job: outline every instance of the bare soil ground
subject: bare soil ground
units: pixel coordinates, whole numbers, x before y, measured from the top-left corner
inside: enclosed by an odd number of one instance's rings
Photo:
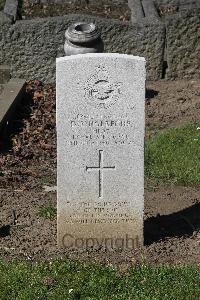
[[[94,3],[87,4],[87,1],[80,3],[82,2],[59,4],[31,4],[28,0],[24,0],[21,12],[21,14],[25,16],[25,18],[45,17],[49,17],[63,15],[76,13],[81,14],[88,14],[102,17],[109,18],[117,19],[121,21],[129,21],[131,16],[131,12],[127,4],[120,4],[116,5],[111,1],[102,1],[98,4]]]
[[[13,258],[33,260],[49,260],[53,258],[66,257],[77,259],[97,261],[102,263],[115,265],[123,272],[129,266],[143,261],[153,264],[168,263],[175,264],[200,263],[200,187],[166,186],[154,186],[146,185],[145,192],[145,224],[144,228],[145,244],[143,248],[137,251],[124,253],[120,252],[107,252],[102,250],[96,251],[95,254],[89,251],[70,251],[58,249],[56,245],[56,218],[46,219],[39,215],[39,207],[44,206],[56,206],[56,191],[46,192],[44,186],[56,186],[56,142],[55,119],[55,86],[43,86],[39,81],[31,81],[27,86],[27,96],[22,105],[18,110],[13,124],[9,144],[1,138],[0,145],[0,225],[0,256],[8,260]],[[173,81],[160,80],[160,81],[147,83],[146,106],[146,138],[163,129],[180,126],[189,123],[196,123],[200,121],[200,81],[191,80]]]
[[[128,5],[128,1],[124,3],[113,4],[113,0],[102,0],[97,3],[92,3],[92,0],[89,4],[87,1],[78,1],[70,3],[60,4],[55,4],[48,3],[50,4],[40,3],[32,3],[28,0],[23,0],[22,4],[19,8],[19,18],[23,16],[23,17],[27,19],[41,17],[41,18],[46,17],[58,16],[63,15],[76,13],[81,14],[88,14],[101,17],[108,18],[116,19],[121,21],[126,22],[131,20],[131,11]],[[156,7],[160,17],[163,18],[167,15],[171,15],[177,13],[179,9],[178,5],[169,4],[169,5],[166,4]]]

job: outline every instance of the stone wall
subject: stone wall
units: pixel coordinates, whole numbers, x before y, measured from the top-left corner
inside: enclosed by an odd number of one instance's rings
[[[105,52],[114,52],[131,54],[145,57],[147,61],[147,73],[149,79],[159,79],[162,75],[163,56],[165,37],[165,29],[163,23],[152,24],[146,23],[133,25],[130,23],[125,23],[108,19],[94,17],[83,15],[65,15],[67,16],[38,19],[18,21],[14,24],[10,26],[9,30],[4,31],[1,43],[2,54],[0,59],[0,63],[6,63],[11,65],[12,76],[16,77],[37,78],[46,81],[55,81],[55,61],[58,56],[64,55],[63,49],[64,41],[64,32],[71,23],[77,21],[82,21],[95,22],[99,28],[102,34],[102,38],[105,44]]]
[[[174,19],[174,16],[169,16],[166,20],[166,29],[167,51],[167,62],[168,64],[167,77],[172,78],[200,78],[200,9],[198,10],[181,12]]]
[[[163,23],[156,20],[146,20],[136,23],[115,21],[111,19],[98,18],[94,16],[78,15],[69,15],[57,17],[18,21],[12,24],[10,19],[0,12],[0,64],[7,64],[11,66],[12,77],[24,77],[28,79],[37,78],[47,82],[55,80],[55,61],[56,57],[64,55],[63,49],[64,41],[64,32],[71,23],[77,21],[82,21],[95,22],[101,31],[103,40],[105,44],[105,52],[116,52],[144,56],[147,61],[147,71],[148,79],[159,79],[166,75],[165,78],[200,78],[200,9],[181,11],[177,14],[170,16],[166,16]],[[167,63],[169,69],[163,70]]]

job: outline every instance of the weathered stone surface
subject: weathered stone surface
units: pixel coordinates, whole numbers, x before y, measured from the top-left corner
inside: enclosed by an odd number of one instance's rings
[[[6,65],[0,65],[0,84],[3,84],[9,81],[10,77],[10,67]]]
[[[144,17],[144,13],[141,2],[140,0],[128,0],[128,4],[131,10],[131,21],[134,23],[141,22]]]
[[[4,15],[3,11],[0,11],[0,33],[3,33],[5,30],[4,26],[11,26],[12,22],[10,18],[5,14]],[[2,39],[2,34],[1,37]],[[1,38],[0,40],[1,42]]]
[[[88,53],[102,53],[104,49],[104,47],[103,42],[101,38],[100,33],[97,27],[94,23],[90,23],[78,22],[71,25],[70,25],[68,29],[66,30],[65,35],[66,41],[65,39],[64,49],[66,56]]]
[[[128,4],[131,10],[131,19],[133,23],[136,23],[141,22],[146,18],[157,20],[159,19],[158,13],[153,0],[128,0]]]
[[[6,63],[12,66],[11,72],[13,77],[33,78],[37,78],[47,82],[55,81],[55,58],[64,54],[63,46],[64,44],[64,35],[66,30],[71,23],[79,21],[94,22],[100,30],[105,47],[105,52],[115,52],[144,56],[147,62],[147,74],[149,79],[156,79],[161,78],[162,74],[163,56],[165,37],[165,29],[163,24],[157,23],[145,23],[132,25],[131,23],[125,23],[117,21],[83,15],[69,15],[61,17],[56,17],[40,19],[18,21],[7,30],[3,32],[2,47],[2,55],[0,58],[0,63]]]
[[[167,73],[168,78],[199,77],[198,59],[199,55],[199,9],[178,13],[168,17],[163,18],[163,23],[153,20],[143,21],[137,24],[125,23],[117,21],[83,15],[69,15],[61,17],[46,18],[42,19],[18,21],[13,25],[9,19],[0,12],[0,64],[7,64],[12,66],[11,71],[13,77],[32,78],[37,78],[46,82],[51,82],[55,81],[55,61],[56,57],[64,56],[64,52],[63,48],[65,31],[71,23],[79,21],[94,22],[100,30],[105,46],[105,52],[115,52],[144,56],[147,62],[147,77],[152,80],[162,78],[165,43],[167,44],[166,55],[168,62],[169,69]],[[182,54],[186,56],[182,62]],[[189,55],[187,59],[187,50]],[[181,44],[181,49],[178,48]]]
[[[5,55],[4,54],[4,50],[6,46],[6,44],[5,46],[6,41],[5,37],[8,32],[12,22],[11,19],[2,12],[0,10],[0,65],[3,64],[5,65],[6,63]]]
[[[160,17],[158,15],[158,13],[153,0],[142,0],[142,4],[144,12],[145,17],[151,17],[156,18]]]
[[[176,15],[178,16],[173,16],[166,18],[166,28],[167,50],[167,60],[168,64],[167,77],[170,78],[200,78],[200,10],[196,10],[192,11],[183,12]]]
[[[13,78],[7,84],[3,85],[3,88],[0,94],[0,133],[2,136],[2,130],[4,130],[7,125],[7,123],[9,120],[18,102],[20,101],[25,90],[24,89],[25,85],[25,81],[26,80]]]
[[[6,0],[6,2],[4,8],[4,13],[11,17],[14,21],[16,20],[17,16],[18,4],[18,0]]]
[[[57,177],[58,201],[58,242],[60,246],[82,248],[93,246],[111,248],[133,248],[143,243],[143,209],[144,201],[143,197],[144,181],[143,167],[144,121],[145,77],[145,58],[116,54],[83,54],[57,59],[57,129],[58,173]]]

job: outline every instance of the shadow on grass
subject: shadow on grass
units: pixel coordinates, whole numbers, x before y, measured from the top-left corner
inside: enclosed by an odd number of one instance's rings
[[[149,245],[154,242],[165,239],[169,237],[175,237],[192,236],[194,232],[200,229],[200,202],[190,207],[175,213],[168,215],[158,216],[147,219],[144,223],[144,235],[145,245]]]

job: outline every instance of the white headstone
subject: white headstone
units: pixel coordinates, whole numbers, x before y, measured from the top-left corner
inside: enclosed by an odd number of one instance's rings
[[[131,249],[143,243],[144,169],[144,134],[145,116],[144,112],[145,92],[145,58],[121,54],[104,54],[83,54],[57,59],[57,144],[58,154],[57,177],[58,205],[58,244],[63,247],[72,248],[104,247],[108,249],[114,248]]]

